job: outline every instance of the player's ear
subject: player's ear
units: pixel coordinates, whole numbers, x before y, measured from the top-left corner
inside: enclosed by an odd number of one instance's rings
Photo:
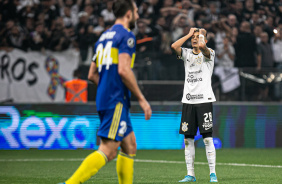
[[[207,41],[209,40],[205,39],[205,43],[209,42]]]
[[[130,20],[132,19],[132,11],[130,10],[129,9],[126,13],[126,17]]]

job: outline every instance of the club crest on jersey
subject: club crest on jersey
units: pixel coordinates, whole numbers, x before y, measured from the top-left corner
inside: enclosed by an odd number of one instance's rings
[[[127,45],[131,48],[135,47],[134,46],[134,39],[133,38],[129,38],[127,41]]]
[[[188,131],[188,123],[184,122],[182,124],[182,131],[184,132]]]

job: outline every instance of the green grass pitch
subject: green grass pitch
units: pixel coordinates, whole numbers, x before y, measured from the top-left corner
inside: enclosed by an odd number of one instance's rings
[[[0,184],[54,184],[65,181],[75,170],[80,164],[82,159],[92,152],[92,150],[37,150],[32,149],[28,150],[0,150]],[[216,169],[219,183],[238,184],[264,183],[271,184],[277,184],[282,183],[282,149],[221,149],[217,151],[217,164]],[[176,183],[186,175],[186,166],[184,162],[184,150],[138,150],[134,167],[134,183],[139,184],[165,184]],[[112,161],[100,170],[97,175],[88,180],[86,184],[94,183],[99,184],[118,184],[115,168],[116,161]],[[197,183],[209,183],[209,169],[207,163],[204,149],[198,148],[196,151],[195,170]]]

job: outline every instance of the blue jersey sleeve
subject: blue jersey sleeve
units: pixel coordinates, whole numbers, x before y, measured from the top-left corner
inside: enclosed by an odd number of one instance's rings
[[[132,58],[133,53],[135,53],[136,45],[136,39],[134,35],[130,32],[129,33],[125,35],[122,39],[118,49],[119,49],[119,54],[122,53],[128,53]]]

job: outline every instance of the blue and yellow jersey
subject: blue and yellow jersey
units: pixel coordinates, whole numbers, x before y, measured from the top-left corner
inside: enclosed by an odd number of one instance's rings
[[[120,24],[116,24],[102,34],[98,41],[96,42],[94,50],[95,56],[94,54],[93,61],[95,62],[100,76],[98,86],[96,100],[96,105],[98,111],[110,109],[114,109],[117,103],[120,102],[125,106],[129,108],[130,106],[130,100],[131,94],[128,88],[124,84],[118,72],[118,65],[119,61],[118,57],[120,53],[127,53],[131,56],[132,60],[131,64],[131,68],[133,68],[135,56],[136,43],[136,39],[133,33],[125,28]]]

